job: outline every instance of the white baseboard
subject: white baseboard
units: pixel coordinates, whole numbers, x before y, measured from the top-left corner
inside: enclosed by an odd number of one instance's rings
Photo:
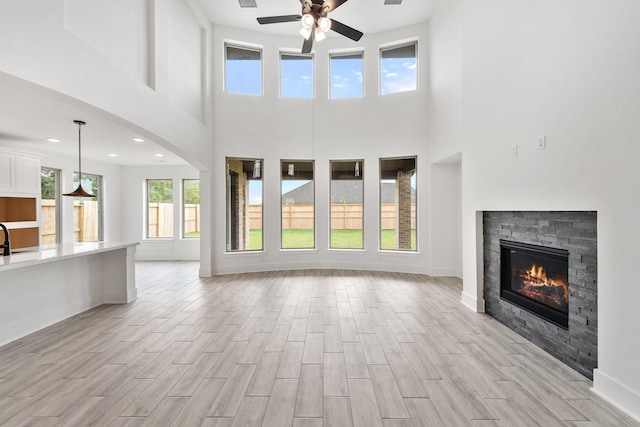
[[[224,266],[220,266],[212,268],[212,273],[216,275],[263,272],[268,271],[283,271],[309,269],[325,269],[348,270],[378,271],[383,272],[392,272],[429,275],[429,273],[426,268],[418,265],[388,265],[363,263],[345,262],[344,264],[332,262],[328,263],[324,262],[308,262],[300,263],[293,262],[291,263],[274,263],[270,264],[266,263]]]
[[[159,252],[157,253],[136,253],[135,257],[136,261],[200,261],[199,253],[198,255],[187,254],[183,253],[179,254],[173,253],[165,253]]]
[[[594,375],[592,391],[640,423],[640,394],[606,374],[599,369],[594,369]]]
[[[485,309],[485,304],[484,299],[479,300],[473,296],[463,291],[461,295],[461,303],[468,308],[475,312],[484,313]]]
[[[430,268],[429,269],[429,275],[436,277],[454,277],[461,278],[458,270],[454,268],[442,267],[432,267]]]

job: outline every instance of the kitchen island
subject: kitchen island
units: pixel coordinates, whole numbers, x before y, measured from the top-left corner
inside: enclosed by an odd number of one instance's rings
[[[73,243],[45,246],[28,250],[19,250],[9,256],[0,257],[0,345],[3,345],[77,314],[102,304],[118,304],[131,302],[138,296],[135,284],[135,248],[138,243],[92,242],[94,243]]]

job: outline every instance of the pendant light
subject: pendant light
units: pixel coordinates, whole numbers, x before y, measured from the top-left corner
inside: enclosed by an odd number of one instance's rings
[[[78,172],[79,180],[77,188],[73,192],[64,194],[62,195],[65,196],[83,198],[95,198],[96,196],[89,193],[84,190],[82,186],[81,156],[81,127],[87,123],[83,122],[85,121],[75,120],[74,121],[78,126],[78,137],[79,145],[78,143],[79,159],[79,163]]]

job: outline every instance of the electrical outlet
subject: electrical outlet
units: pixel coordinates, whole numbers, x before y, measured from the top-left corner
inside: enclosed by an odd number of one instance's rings
[[[518,145],[512,145],[511,149],[512,155],[514,158],[518,156]]]
[[[542,135],[544,136],[540,136],[537,141],[537,146],[539,150],[545,149],[546,147],[546,135]]]

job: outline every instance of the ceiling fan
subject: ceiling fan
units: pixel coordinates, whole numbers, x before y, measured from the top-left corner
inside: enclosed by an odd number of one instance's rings
[[[302,49],[302,53],[310,53],[313,45],[314,40],[320,41],[326,38],[326,32],[332,30],[355,41],[359,41],[363,33],[338,21],[328,18],[327,14],[334,10],[348,0],[300,0],[302,7],[302,15],[288,15],[265,17],[260,17],[256,20],[261,24],[271,24],[297,21],[301,21],[302,25],[300,32],[305,38]]]

